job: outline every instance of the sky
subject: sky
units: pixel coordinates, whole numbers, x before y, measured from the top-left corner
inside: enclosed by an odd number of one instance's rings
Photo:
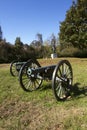
[[[7,42],[9,42],[14,45],[16,37],[20,37],[22,42],[25,44],[30,44],[33,40],[37,40],[36,34],[38,33],[42,34],[43,40],[44,41],[48,39],[52,34],[53,32],[55,36],[58,36],[60,24],[60,22],[64,21],[66,13],[66,11],[70,9],[70,7],[72,4],[72,0],[0,0],[0,25],[2,29],[3,33],[3,38],[5,38]]]

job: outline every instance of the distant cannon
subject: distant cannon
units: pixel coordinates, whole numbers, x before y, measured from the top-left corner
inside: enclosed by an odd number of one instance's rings
[[[15,60],[11,62],[13,63],[10,64],[10,71],[11,75],[15,77],[16,76],[18,76],[20,70],[23,64],[27,63],[26,62],[22,62]]]

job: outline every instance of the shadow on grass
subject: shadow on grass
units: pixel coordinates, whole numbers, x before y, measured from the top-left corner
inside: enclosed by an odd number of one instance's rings
[[[49,92],[49,89],[52,89],[52,84],[49,82],[47,83],[44,85],[44,84],[40,87],[40,91],[43,91],[48,90]]]
[[[75,83],[72,88],[74,88],[70,91],[72,91],[74,97],[78,97],[82,95],[85,96],[87,96],[87,86],[82,87],[84,88],[79,87],[80,83]]]
[[[72,98],[81,98],[85,96],[87,96],[87,86],[81,87],[80,88],[80,83],[75,83],[71,88],[71,93],[73,94],[70,94]],[[43,84],[39,89],[39,91],[48,91],[52,89],[52,85],[50,81],[49,83]]]

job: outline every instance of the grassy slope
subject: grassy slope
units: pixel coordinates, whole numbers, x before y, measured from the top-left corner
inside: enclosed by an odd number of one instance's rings
[[[12,77],[9,72],[9,64],[5,65],[5,64],[0,65],[0,130],[86,130],[87,128],[87,96],[86,98],[87,92],[87,59],[78,59],[74,58],[70,59],[68,57],[68,59],[72,65],[74,76],[74,81],[73,85],[74,89],[74,93],[72,94],[72,98],[64,102],[58,102],[56,101],[52,92],[51,86],[51,82],[43,82],[43,83],[42,87],[38,90],[30,93],[24,92],[20,86],[17,78]],[[44,66],[50,64],[56,64],[60,59],[54,59],[52,60],[48,59],[39,60],[39,62]]]

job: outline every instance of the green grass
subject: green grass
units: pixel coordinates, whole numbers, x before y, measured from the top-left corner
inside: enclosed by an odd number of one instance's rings
[[[73,84],[73,90],[72,97],[64,102],[60,102],[56,101],[51,88],[51,82],[48,82],[44,81],[40,89],[37,90],[33,92],[25,92],[20,86],[18,79],[11,76],[9,70],[9,64],[4,64],[0,65],[0,130],[86,130],[87,128],[87,59],[69,58],[67,58],[70,62],[72,66],[73,70],[74,79]],[[55,64],[62,59],[52,59],[54,60],[47,59],[39,60],[39,61],[42,65]]]

